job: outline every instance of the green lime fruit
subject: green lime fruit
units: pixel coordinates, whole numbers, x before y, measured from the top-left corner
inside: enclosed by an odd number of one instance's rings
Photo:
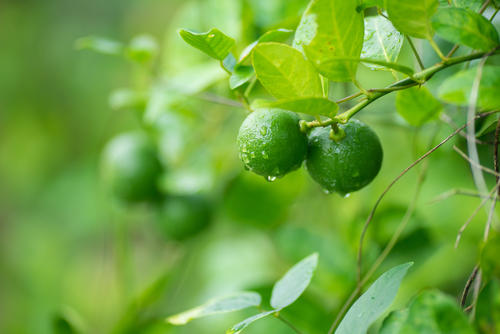
[[[147,201],[155,199],[159,195],[158,185],[158,180],[162,173],[162,167],[157,155],[156,147],[144,133],[127,133],[118,136],[111,140],[107,145],[103,153],[102,160],[103,176],[106,183],[115,197],[127,203],[135,203]]]
[[[269,180],[273,180],[286,174],[300,167],[307,153],[307,135],[300,131],[299,122],[300,120],[296,113],[278,109],[261,109],[250,114],[244,121],[240,128],[237,140],[238,141],[240,157],[246,168],[257,174],[264,176]]]
[[[168,197],[160,207],[157,222],[159,227],[163,232],[167,238],[169,238],[180,241],[184,240],[198,233],[206,228],[210,223],[212,219],[212,206],[207,198],[197,195],[191,195],[187,196],[176,196]]]
[[[309,136],[309,150],[306,162],[306,168],[313,179],[318,183],[328,192],[336,192],[342,195],[346,195],[362,188],[369,184],[376,176],[380,170],[383,158],[383,153],[381,144],[379,139],[373,130],[363,123],[357,120],[350,120],[347,124],[338,126],[345,132],[345,137],[337,141],[330,139],[330,128],[317,128],[312,131]]]

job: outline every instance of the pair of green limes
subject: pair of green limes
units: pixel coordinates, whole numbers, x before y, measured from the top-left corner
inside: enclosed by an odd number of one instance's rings
[[[335,192],[344,195],[360,189],[367,185],[373,180],[380,170],[383,156],[381,144],[376,134],[365,124],[357,120],[351,120],[347,123],[338,127],[345,132],[345,137],[338,141],[330,139],[330,127],[319,127],[312,130],[309,135],[302,132],[299,126],[299,116],[293,112],[277,109],[260,109],[250,114],[243,123],[239,131],[238,138],[240,157],[246,168],[271,180],[278,178],[300,167],[304,160],[308,171],[312,178],[328,192]]]
[[[158,184],[164,169],[158,157],[156,145],[144,132],[132,132],[117,136],[108,143],[102,155],[102,169],[104,180],[114,197],[124,204],[131,205],[142,203],[150,203],[157,209],[157,217],[156,222],[159,228],[169,238],[177,240],[183,240],[199,232],[209,225],[212,215],[212,207],[207,198],[199,195],[179,195],[173,196],[163,195],[159,188]]]

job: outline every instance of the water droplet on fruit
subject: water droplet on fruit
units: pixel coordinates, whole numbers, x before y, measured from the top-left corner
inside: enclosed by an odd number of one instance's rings
[[[352,177],[359,177],[360,175],[359,171],[355,171],[352,175]]]
[[[255,152],[251,152],[250,154],[251,158],[255,158],[256,157]]]
[[[272,182],[276,180],[278,178],[275,176],[268,176],[265,178],[268,182]]]
[[[347,198],[350,197],[351,194],[349,193],[346,194],[345,195],[344,193],[343,198]]]
[[[260,130],[261,135],[264,136],[267,134],[267,129],[266,127],[262,127]]]
[[[214,34],[210,34],[209,36],[208,34],[208,38],[213,38],[216,36]]]
[[[247,146],[245,145],[243,145],[241,149],[241,152],[247,152]]]
[[[323,192],[328,195],[332,193],[332,192],[327,189],[323,189]]]
[[[261,152],[263,159],[265,159],[265,160],[269,159],[269,158],[268,154],[264,151]]]

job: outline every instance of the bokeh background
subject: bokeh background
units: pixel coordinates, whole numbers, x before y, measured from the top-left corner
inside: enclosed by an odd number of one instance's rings
[[[240,50],[270,28],[295,28],[306,0],[97,0],[75,1],[53,0],[3,0],[0,4],[0,333],[52,333],[61,318],[71,319],[86,333],[221,333],[255,311],[246,311],[195,321],[184,327],[171,327],[163,321],[165,317],[197,305],[214,296],[241,290],[256,290],[269,297],[272,285],[292,264],[318,250],[321,262],[312,284],[303,297],[283,314],[308,334],[325,333],[338,310],[355,285],[355,258],[361,227],[376,199],[391,180],[434,141],[443,138],[454,129],[438,120],[418,129],[410,127],[395,113],[394,96],[386,96],[362,112],[358,117],[373,127],[381,138],[385,155],[381,173],[371,185],[347,198],[325,194],[302,169],[272,183],[243,170],[237,156],[236,133],[246,114],[244,109],[206,101],[218,96],[233,100],[225,75],[211,60],[183,43],[176,31],[182,27],[203,31],[215,26],[236,39]],[[148,206],[127,207],[115,202],[100,182],[100,154],[107,141],[115,135],[142,127],[141,114],[134,110],[114,110],[108,102],[111,91],[122,88],[146,89],[161,80],[167,82],[182,75],[184,90],[200,85],[205,73],[212,79],[205,92],[178,96],[175,104],[161,110],[159,148],[169,167],[161,185],[170,194],[204,194],[213,203],[214,217],[211,227],[183,242],[171,241],[155,226],[155,209]],[[475,198],[455,196],[433,203],[435,197],[454,188],[474,189],[467,163],[452,150],[452,144],[464,148],[464,140],[459,136],[428,159],[428,167],[412,220],[399,242],[378,273],[403,262],[416,262],[403,284],[394,307],[400,307],[421,290],[433,286],[457,297],[476,261],[486,215],[484,210],[473,220],[458,249],[452,248],[458,229],[481,201]],[[386,244],[413,199],[421,167],[407,174],[386,197],[376,216],[365,247],[365,263],[371,263]],[[161,48],[153,73],[127,59],[75,50],[75,40],[83,36],[98,35],[124,42],[143,32],[155,37]],[[391,82],[391,74],[360,69],[358,77],[366,87],[381,87]],[[274,319],[265,319],[249,328],[248,333],[290,333],[290,329]],[[342,97],[353,91],[351,85],[337,84],[331,90],[332,97]],[[448,107],[445,112],[458,123],[463,121],[465,111]],[[438,60],[423,44],[418,44],[428,66]],[[414,61],[405,41],[400,62],[413,66]],[[487,146],[480,147],[484,165],[491,165],[491,149]],[[442,79],[457,69],[451,69],[433,78],[429,88],[436,88]],[[265,93],[257,86],[256,95]]]

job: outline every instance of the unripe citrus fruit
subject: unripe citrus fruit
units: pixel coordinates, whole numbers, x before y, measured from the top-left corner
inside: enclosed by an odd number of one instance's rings
[[[344,195],[360,189],[367,185],[373,180],[380,170],[383,156],[382,148],[378,137],[368,126],[357,120],[350,120],[347,124],[338,126],[345,131],[345,137],[337,142],[330,138],[330,128],[317,128],[311,131],[309,138],[309,149],[308,156],[306,160],[306,166],[309,173],[313,179],[329,192],[335,192]]]
[[[141,202],[153,199],[159,194],[157,185],[158,179],[162,172],[162,167],[157,156],[156,148],[146,135],[141,133],[126,133],[112,139],[107,145],[103,153],[102,160],[103,175],[106,183],[110,188],[113,194],[120,200],[131,203]]]
[[[299,124],[300,120],[296,113],[278,109],[261,109],[250,114],[245,120],[240,128],[237,141],[238,141],[240,157],[246,168],[271,180],[283,176],[289,172],[299,168],[305,158],[307,150],[307,137],[304,133],[300,131]]]
[[[212,207],[206,198],[198,195],[190,195],[188,196],[174,196],[166,198],[164,202],[159,209],[158,220],[157,220],[159,228],[163,231],[166,237],[176,240],[183,240],[198,233],[207,227],[210,223],[212,219]]]

